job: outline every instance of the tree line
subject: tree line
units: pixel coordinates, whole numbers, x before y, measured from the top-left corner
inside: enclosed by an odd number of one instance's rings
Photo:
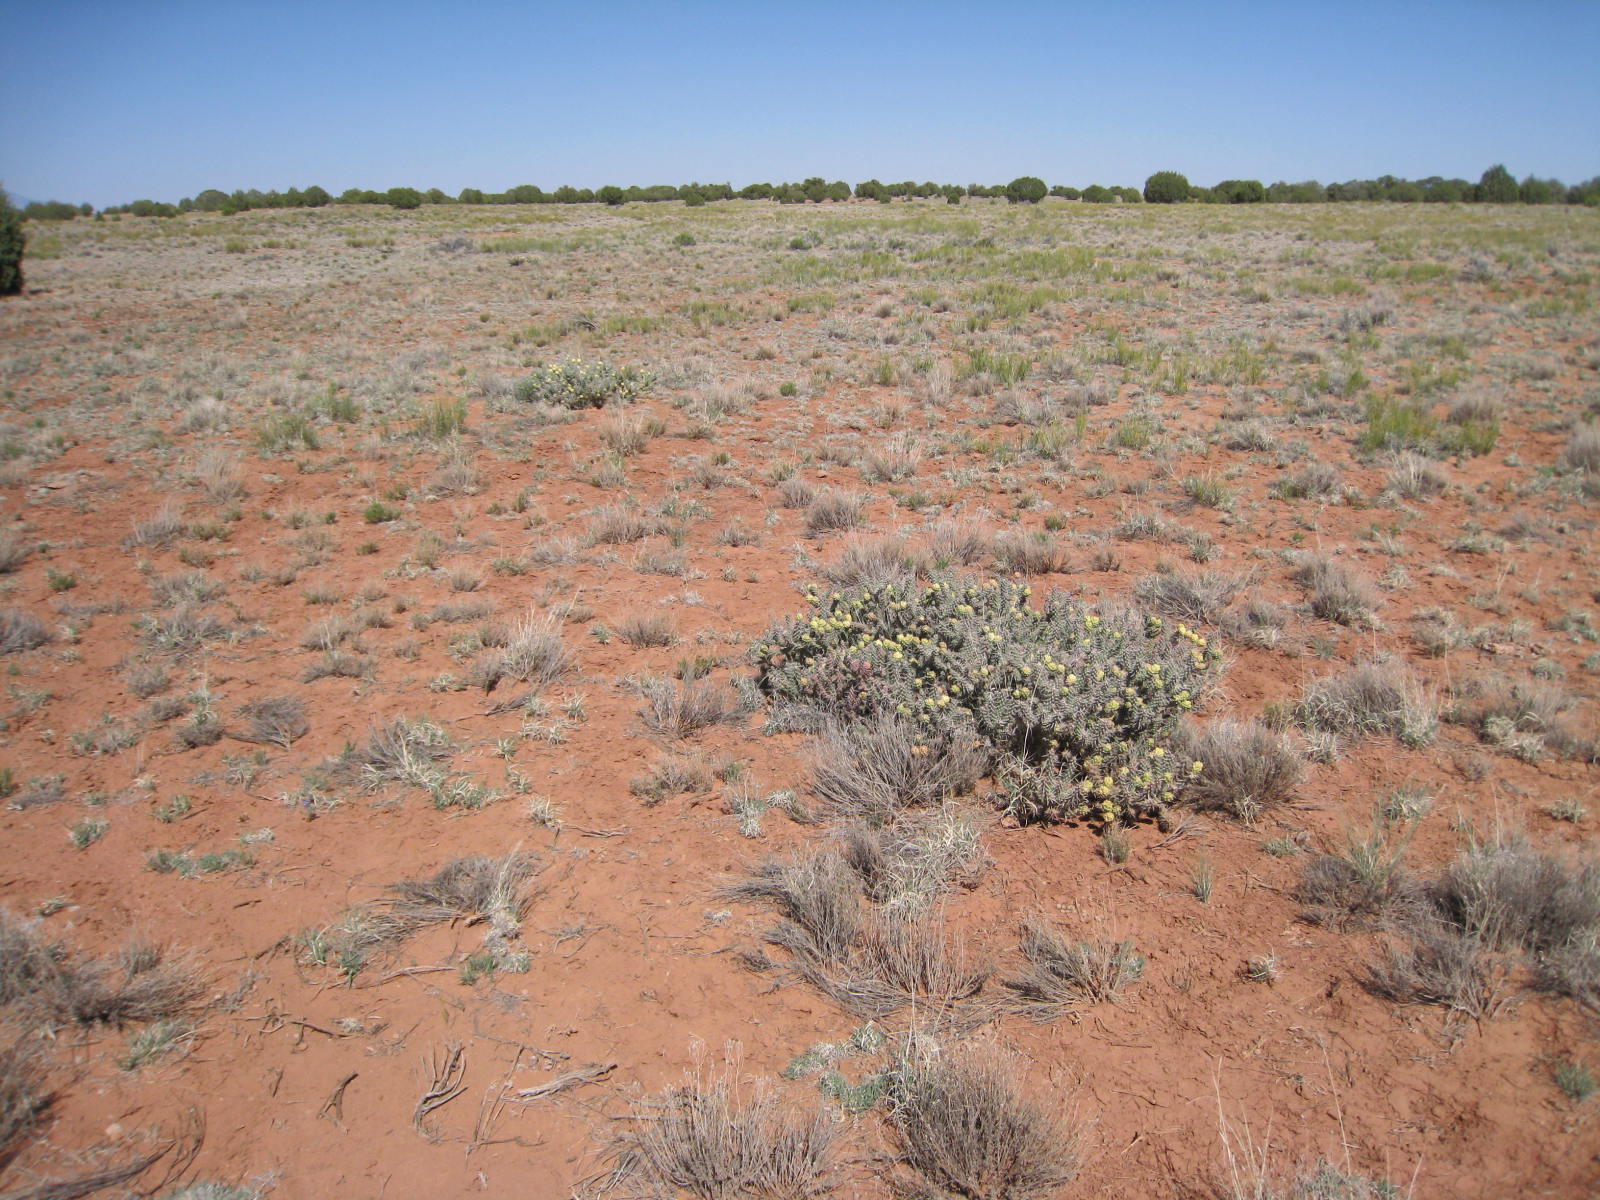
[[[382,192],[352,187],[335,196],[319,186],[278,191],[208,189],[175,204],[144,199],[103,209],[104,215],[169,216],[190,212],[230,214],[257,209],[324,207],[328,205],[377,204],[407,210],[429,205],[621,204],[680,201],[690,206],[729,200],[763,200],[789,204],[941,198],[954,205],[966,198],[1003,198],[1013,203],[1038,203],[1048,197],[1091,203],[1326,203],[1330,202],[1572,204],[1600,207],[1600,175],[1572,186],[1530,175],[1519,182],[1503,165],[1494,165],[1476,181],[1435,176],[1414,180],[1390,176],[1326,184],[1316,181],[1262,183],[1254,179],[1224,180],[1211,187],[1194,186],[1178,171],[1159,171],[1148,178],[1142,190],[1127,186],[1049,186],[1036,176],[1023,176],[1002,185],[864,181],[856,184],[813,177],[797,182],[748,184],[736,190],[726,182],[621,187],[612,184],[595,189],[560,186],[549,192],[527,183],[497,193],[469,187],[452,196],[437,188],[394,187]],[[96,214],[92,206],[49,201],[29,203],[21,212],[27,220],[64,220]]]

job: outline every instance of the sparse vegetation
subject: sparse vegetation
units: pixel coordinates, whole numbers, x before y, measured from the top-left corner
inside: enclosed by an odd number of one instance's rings
[[[331,1195],[408,1139],[412,1191],[457,1188],[458,1141],[501,1190],[649,1196],[849,1195],[1212,1194],[1256,1200],[1404,1195],[1478,1188],[1581,1192],[1595,1063],[1581,1028],[1600,1001],[1593,856],[1600,622],[1590,541],[1600,478],[1593,315],[1600,242],[1591,208],[1520,202],[1570,190],[1505,177],[1485,209],[1470,181],[1217,182],[1146,207],[1133,189],[912,184],[695,185],[475,194],[360,192],[311,206],[212,192],[179,213],[29,214],[28,295],[6,303],[1,375],[0,803],[6,819],[0,993],[0,1191],[46,1190],[63,1162],[92,1181],[174,1141],[125,1115],[210,1109],[212,1140],[194,1164],[101,1189],[234,1200],[288,1186]],[[1212,1085],[1270,1132],[1235,1178],[1206,1178],[1194,1104]],[[1029,1053],[973,1083],[918,1091],[926,1066],[984,1056],[990,1041]],[[245,1101],[258,1118],[218,1184],[216,1128]],[[618,1153],[588,1181],[574,1152],[588,1122]],[[126,937],[196,948],[148,969]],[[1075,1130],[1095,1128],[1078,1184],[1056,1186],[1070,1172]],[[369,1127],[424,1094],[415,1131]],[[179,982],[174,1005],[103,999]],[[760,1030],[743,1062],[725,1032]],[[1030,1095],[1047,1132],[1022,1134]]]

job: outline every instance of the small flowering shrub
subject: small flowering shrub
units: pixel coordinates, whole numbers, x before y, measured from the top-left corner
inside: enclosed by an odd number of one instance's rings
[[[778,624],[754,648],[759,688],[773,700],[837,721],[894,714],[918,731],[926,754],[951,745],[976,743],[986,750],[1010,811],[1022,821],[1117,820],[1158,811],[1203,767],[1198,762],[1178,761],[1173,738],[1178,721],[1216,670],[1220,655],[1205,639],[1183,625],[1127,610],[1096,611],[1057,591],[1036,611],[1029,603],[1031,588],[1006,581],[944,578],[922,586],[900,583],[807,595],[812,611]]]
[[[532,376],[517,382],[515,389],[516,398],[523,403],[540,403],[574,409],[602,407],[608,403],[629,401],[641,394],[654,382],[654,375],[631,367],[618,367],[609,363],[567,359],[539,367]]]

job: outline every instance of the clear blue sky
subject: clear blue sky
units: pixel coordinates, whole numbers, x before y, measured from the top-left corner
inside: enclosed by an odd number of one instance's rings
[[[1390,3],[1020,2],[881,2],[481,3],[140,0],[2,0],[5,64],[0,70],[0,180],[15,195],[104,205],[142,198],[173,201],[208,188],[368,187],[540,187],[826,178],[1002,183],[1023,173],[1066,184],[1140,184],[1153,170],[1178,169],[1199,185],[1231,177],[1335,180],[1436,174],[1476,179],[1489,164],[1572,182],[1600,173],[1600,2]]]

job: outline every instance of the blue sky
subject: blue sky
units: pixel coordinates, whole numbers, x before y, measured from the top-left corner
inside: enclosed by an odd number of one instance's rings
[[[532,3],[231,3],[227,0],[4,0],[6,66],[0,73],[0,181],[15,195],[104,205],[142,198],[173,201],[206,188],[439,188],[671,183],[829,178],[1002,183],[1023,173],[1066,184],[1140,184],[1155,169],[1179,169],[1200,185],[1230,177],[1339,180],[1388,174],[1477,178],[1489,164],[1572,182],[1600,173],[1600,3],[1214,3],[830,2]]]

